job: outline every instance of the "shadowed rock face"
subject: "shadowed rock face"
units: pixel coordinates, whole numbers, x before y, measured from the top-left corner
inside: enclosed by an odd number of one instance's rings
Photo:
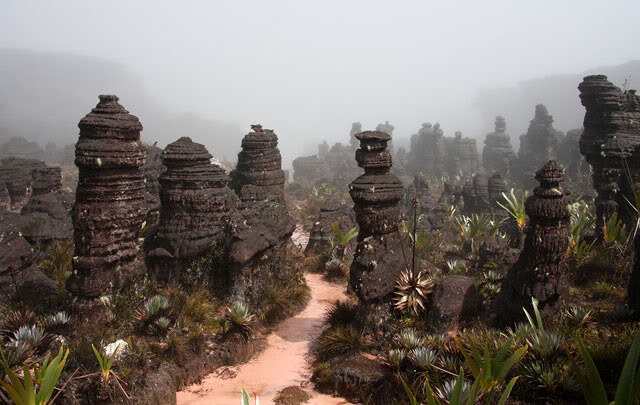
[[[11,210],[18,211],[28,202],[32,192],[33,171],[36,169],[45,168],[46,166],[44,162],[39,160],[11,157],[0,160],[0,200],[4,201],[3,205],[6,204],[6,195],[8,194]],[[5,194],[2,190],[2,184],[7,191]]]
[[[4,211],[0,211],[0,293],[0,300],[8,298],[15,290],[16,294],[14,298],[27,305],[46,305],[48,299],[56,295],[56,283],[45,276],[39,268],[35,265],[33,249],[26,239],[22,235],[21,230],[24,226],[25,218],[17,213]]]
[[[242,150],[238,155],[238,161],[237,168],[230,173],[230,181],[229,185],[235,192],[239,198],[238,208],[248,224],[248,228],[244,228],[233,234],[234,241],[231,249],[231,260],[237,263],[243,263],[265,248],[288,241],[295,228],[295,221],[288,213],[286,205],[284,190],[285,175],[281,168],[281,155],[277,147],[278,139],[273,130],[263,129],[261,125],[252,125],[252,131],[242,139]]]
[[[391,155],[387,149],[387,143],[391,137],[387,133],[376,131],[366,131],[355,135],[360,142],[360,147],[356,152],[356,161],[366,172],[354,180],[350,185],[350,194],[355,204],[356,220],[359,226],[358,244],[350,272],[350,284],[360,299],[366,303],[386,297],[393,291],[398,274],[405,265],[398,228],[401,216],[399,201],[404,197],[404,189],[399,179],[390,173],[392,165]]]
[[[535,109],[535,118],[530,123],[527,133],[520,137],[520,148],[518,158],[516,176],[526,189],[535,187],[534,171],[536,167],[540,167],[550,160],[554,160],[557,158],[558,140],[558,133],[553,126],[553,119],[544,105],[538,104]]]
[[[153,146],[145,145],[147,155],[143,169],[145,181],[145,199],[147,206],[146,226],[149,227],[156,226],[159,220],[161,206],[160,199],[160,186],[158,178],[159,178],[160,174],[167,168],[163,165],[161,155],[163,150],[154,145]]]
[[[579,142],[583,132],[583,129],[571,129],[565,136],[560,143],[559,148],[559,158],[567,169],[566,172],[566,177],[570,179],[572,183],[582,183],[584,186],[584,178],[589,175],[589,166],[588,164],[580,152]]]
[[[535,297],[539,302],[539,307],[543,316],[548,317],[556,315],[568,292],[568,285],[565,278],[566,266],[565,258],[570,233],[568,203],[567,199],[560,185],[563,180],[563,169],[554,161],[550,161],[535,174],[540,184],[534,191],[533,195],[526,200],[525,209],[529,219],[529,224],[525,232],[524,247],[517,261],[507,274],[499,294],[493,304],[493,312],[499,325],[511,325],[524,318],[523,307],[531,314],[531,297]]]
[[[354,227],[351,208],[344,205],[334,200],[329,200],[320,210],[318,221],[315,222],[309,236],[309,241],[304,251],[305,255],[326,254],[330,251],[330,244],[329,239],[333,238],[335,241],[335,235],[331,228],[336,224],[344,234]]]
[[[486,135],[485,144],[482,155],[482,163],[484,168],[490,171],[498,171],[509,176],[514,165],[517,159],[510,142],[511,137],[506,132],[506,120],[502,117],[497,115],[495,125],[495,132]]]
[[[584,121],[584,131],[579,142],[580,150],[593,170],[592,179],[596,194],[597,233],[601,233],[604,218],[616,213],[629,227],[633,225],[635,213],[625,199],[625,197],[634,202],[632,187],[636,188],[640,178],[640,100],[633,90],[624,93],[608,81],[606,76],[600,75],[586,76],[578,87],[581,101],[586,110]],[[627,178],[627,169],[631,179],[631,185]]]
[[[32,243],[48,243],[55,240],[67,240],[73,237],[73,228],[69,212],[73,202],[73,194],[62,191],[61,172],[60,167],[45,167],[32,170],[32,187],[33,191],[28,203],[21,210],[24,218],[23,235]]]
[[[62,185],[61,167],[43,167],[32,170],[32,196],[50,193],[57,193],[61,191]]]
[[[96,297],[107,290],[111,283],[118,285],[117,277],[126,276],[143,269],[137,257],[139,249],[138,236],[147,211],[144,196],[145,187],[142,167],[145,161],[145,151],[140,141],[141,122],[118,103],[118,97],[101,95],[98,105],[79,122],[80,136],[76,146],[75,164],[79,167],[79,178],[75,204],[72,211],[75,248],[74,273],[68,281],[68,289],[75,295],[86,297]]]
[[[162,154],[162,164],[167,168],[159,177],[160,187],[161,211],[159,223],[153,242],[154,249],[150,251],[149,256],[170,262],[174,259],[186,263],[191,259],[206,252],[212,246],[224,240],[229,211],[233,204],[227,184],[229,180],[223,168],[210,162],[212,157],[202,144],[196,143],[186,136],[166,146]]]
[[[490,213],[491,209],[491,204],[489,196],[488,184],[489,180],[485,173],[477,173],[473,178],[473,183],[475,194],[476,203],[475,204],[476,214],[486,214]]]

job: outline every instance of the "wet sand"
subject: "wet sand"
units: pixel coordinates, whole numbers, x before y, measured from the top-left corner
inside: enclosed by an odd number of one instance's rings
[[[297,315],[284,321],[268,336],[266,349],[246,364],[238,366],[220,369],[205,378],[201,384],[191,386],[177,394],[177,405],[237,405],[240,401],[240,388],[244,388],[253,397],[254,392],[259,396],[261,405],[271,404],[279,391],[289,386],[300,386],[313,396],[307,404],[316,405],[327,405],[348,404],[344,399],[332,397],[314,392],[309,380],[311,375],[308,359],[309,344],[321,331],[324,314],[329,304],[338,299],[346,299],[344,286],[327,283],[319,274],[308,274],[304,276],[311,290],[311,298],[307,308]],[[296,244],[305,245],[309,237],[297,229],[292,238]]]

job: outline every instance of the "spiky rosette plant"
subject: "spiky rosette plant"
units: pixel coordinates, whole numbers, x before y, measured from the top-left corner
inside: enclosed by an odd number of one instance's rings
[[[20,311],[10,311],[4,316],[0,325],[0,336],[5,342],[14,338],[14,334],[22,327],[36,325],[38,321],[37,315],[33,312],[29,310],[24,310]]]
[[[429,295],[433,290],[435,282],[426,275],[423,271],[416,271],[412,269],[406,269],[400,273],[396,285],[395,307],[402,312],[409,311],[418,316],[425,308]]]
[[[229,322],[230,326],[227,332],[239,332],[245,339],[249,338],[252,328],[252,323],[256,316],[251,313],[248,306],[249,305],[242,301],[235,301],[230,308],[228,308],[225,316],[225,320]]]

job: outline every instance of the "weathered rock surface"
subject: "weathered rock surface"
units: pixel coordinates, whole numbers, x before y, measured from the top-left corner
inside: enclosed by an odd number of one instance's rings
[[[75,162],[79,169],[79,177],[75,204],[72,211],[75,247],[73,267],[75,273],[68,279],[68,288],[74,295],[91,298],[106,292],[110,286],[118,285],[120,279],[145,270],[138,256],[139,248],[138,236],[147,211],[144,196],[144,176],[141,169],[145,161],[145,151],[140,141],[141,122],[118,103],[118,97],[110,95],[101,95],[98,105],[79,122],[80,136],[76,146],[76,157]]]
[[[234,240],[231,253],[231,259],[238,264],[244,262],[269,246],[274,246],[288,241],[295,228],[295,220],[288,214],[284,191],[284,173],[281,168],[281,155],[277,147],[278,139],[276,134],[271,130],[263,129],[261,125],[252,125],[252,131],[242,139],[242,150],[239,154],[237,168],[231,172],[229,185],[239,198],[238,209],[247,222],[249,228],[235,229],[233,234]]]
[[[161,205],[160,198],[160,187],[159,178],[161,173],[167,168],[163,165],[161,155],[163,150],[154,145],[144,145],[146,152],[145,164],[142,168],[145,180],[145,201],[147,205],[147,214],[145,219],[147,228],[155,226],[159,222]]]
[[[350,185],[350,194],[355,204],[356,220],[359,226],[358,243],[350,271],[350,284],[362,302],[366,303],[386,297],[393,291],[398,274],[405,265],[401,251],[401,237],[398,231],[401,215],[399,203],[404,195],[404,189],[399,179],[390,173],[392,165],[391,155],[387,149],[387,143],[391,137],[387,133],[376,131],[366,131],[355,135],[360,142],[360,147],[356,152],[356,161],[366,172],[354,180]]]
[[[482,309],[482,299],[475,286],[472,278],[459,275],[446,276],[435,288],[431,301],[427,320],[427,324],[432,334],[444,334],[450,331],[455,331],[460,329],[466,323],[478,316]]]
[[[25,218],[16,213],[0,211],[0,302],[10,299],[14,296],[28,305],[46,302],[47,298],[54,296],[56,292],[56,285],[54,281],[46,277],[34,263],[33,248],[22,235],[21,229],[25,226]]]
[[[493,303],[492,311],[498,324],[503,325],[511,325],[524,318],[523,306],[531,314],[531,298],[536,297],[542,315],[547,318],[557,315],[568,293],[568,286],[566,278],[566,252],[570,233],[568,203],[567,199],[560,185],[563,180],[563,169],[554,161],[550,161],[535,174],[540,186],[535,189],[533,195],[526,200],[525,209],[529,219],[529,224],[525,232],[524,247],[517,262],[512,267],[506,277],[499,293]]]
[[[502,116],[496,116],[495,129],[493,133],[487,134],[484,143],[485,144],[482,155],[482,164],[485,169],[489,171],[497,171],[509,177],[516,162],[517,158],[510,142],[511,137],[506,132],[506,121]]]
[[[9,157],[0,160],[0,185],[4,185],[8,193],[10,202],[10,209],[14,211],[18,211],[28,202],[32,192],[32,187],[33,173],[34,169],[46,167],[45,162],[38,160],[13,157]],[[0,190],[0,196],[4,193]]]
[[[166,146],[162,154],[162,163],[167,169],[159,176],[161,207],[161,212],[158,226],[153,238],[148,256],[154,267],[179,269],[177,263],[188,264],[190,260],[206,252],[217,244],[224,244],[229,218],[229,212],[234,205],[234,201],[227,186],[229,179],[222,167],[211,163],[212,156],[202,144],[196,143],[186,136]]]
[[[354,227],[353,212],[351,208],[344,205],[335,200],[329,200],[325,205],[320,208],[319,220],[314,223],[309,236],[309,240],[304,252],[305,255],[327,254],[330,249],[330,243],[329,241],[332,237],[335,243],[336,237],[332,229],[334,225],[338,226],[342,233],[346,233]]]
[[[73,228],[70,213],[74,198],[72,194],[62,191],[62,182],[61,169],[57,167],[43,167],[32,170],[32,194],[28,202],[21,210],[24,217],[25,224],[22,229],[24,237],[32,243],[46,244],[53,241],[70,240],[73,235]]]
[[[597,193],[596,201],[597,233],[601,233],[604,217],[608,218],[616,212],[629,228],[634,225],[636,213],[624,198],[634,201],[633,190],[640,181],[640,100],[634,90],[623,92],[607,80],[605,75],[586,76],[578,87],[581,101],[586,110],[584,122],[584,131],[579,142],[580,150],[593,170],[592,176],[593,186]],[[631,185],[627,178],[627,172],[631,176]]]

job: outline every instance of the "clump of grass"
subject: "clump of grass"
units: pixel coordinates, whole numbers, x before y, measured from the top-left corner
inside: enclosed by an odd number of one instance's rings
[[[44,257],[39,264],[40,268],[47,276],[55,281],[59,290],[64,290],[66,281],[72,271],[72,264],[74,248],[73,241],[55,241],[47,249]]]
[[[332,327],[353,325],[357,323],[358,319],[358,309],[357,305],[344,301],[339,301],[337,300],[329,306],[325,314],[326,322]]]
[[[274,403],[278,405],[298,405],[306,402],[310,400],[311,396],[305,391],[299,387],[295,386],[292,386],[282,389],[274,399]]]
[[[315,351],[318,359],[322,362],[338,356],[345,356],[357,353],[361,351],[365,348],[364,338],[362,331],[351,326],[341,326],[327,330],[322,334],[316,343]]]

